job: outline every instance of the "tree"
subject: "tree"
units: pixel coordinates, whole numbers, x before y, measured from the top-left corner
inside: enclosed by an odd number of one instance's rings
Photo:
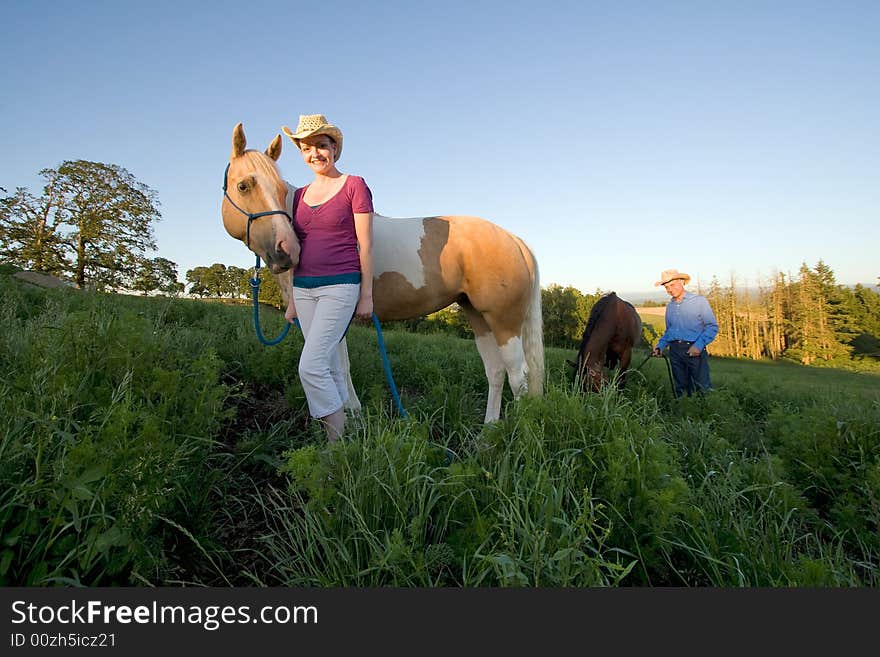
[[[880,339],[880,294],[859,284],[854,288],[853,293],[855,300],[855,310],[854,312],[859,330],[874,336]]]
[[[132,289],[140,291],[146,294],[152,291],[157,291],[174,296],[180,294],[184,288],[183,284],[177,281],[178,273],[177,264],[165,258],[158,257],[153,259],[141,259],[132,284]]]
[[[209,291],[205,281],[205,273],[207,269],[206,267],[200,266],[187,271],[185,275],[186,280],[190,285],[190,294],[198,295],[200,297],[204,297],[208,295]]]
[[[36,198],[24,188],[17,188],[15,195],[0,199],[0,256],[5,260],[23,268],[54,275],[61,275],[71,266],[65,256],[65,252],[69,247],[62,230],[65,214],[56,202],[50,179],[41,198]],[[42,172],[47,177],[49,172]]]
[[[544,329],[544,340],[546,344],[558,347],[573,348],[577,341],[576,333],[578,324],[577,300],[580,292],[571,286],[564,288],[557,284],[553,284],[546,288],[542,289],[542,310]]]
[[[769,317],[770,332],[769,339],[769,351],[771,358],[777,358],[782,355],[786,348],[785,331],[785,311],[787,307],[787,288],[785,274],[777,272],[774,277],[771,290],[766,298],[765,303]]]
[[[258,299],[260,303],[268,304],[280,309],[286,308],[281,289],[278,284],[275,277],[263,270],[260,275],[260,283]],[[252,288],[250,284],[250,280],[253,275],[253,270],[242,270],[241,271],[246,284],[246,293],[247,297],[252,297]]]
[[[134,277],[139,260],[147,250],[155,250],[152,228],[152,222],[159,220],[161,216],[157,208],[156,192],[138,181],[127,170],[117,165],[78,160],[65,162],[56,170],[47,169],[42,172],[50,181],[48,188],[64,214],[65,220],[72,228],[70,238],[73,249],[73,278],[81,288],[88,283],[100,289],[122,286]]]
[[[234,298],[248,298],[251,294],[251,287],[249,283],[253,270],[243,268],[235,266],[226,266],[224,282],[224,292]],[[262,275],[261,278],[271,278],[271,276],[266,275]]]
[[[564,287],[554,284],[542,290],[542,313],[544,325],[544,342],[549,345],[566,348],[575,348],[580,341],[588,320],[590,311],[602,293],[598,291],[593,295],[584,295],[576,288],[569,286]]]
[[[222,297],[227,288],[226,266],[221,263],[214,263],[204,271],[204,283],[210,295],[220,297]]]
[[[820,260],[815,270],[810,269],[804,262],[799,271],[800,276],[796,285],[792,300],[791,319],[791,329],[792,338],[786,356],[798,360],[808,365],[818,359],[828,361],[838,357],[848,356],[850,352],[847,346],[841,343],[835,329],[832,313],[837,311],[833,301],[838,297],[832,271]]]

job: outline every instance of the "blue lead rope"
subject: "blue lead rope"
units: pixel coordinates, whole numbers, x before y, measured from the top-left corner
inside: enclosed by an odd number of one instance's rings
[[[285,338],[289,331],[290,327],[290,323],[286,322],[281,334],[273,340],[266,339],[263,334],[260,327],[258,294],[261,281],[257,272],[260,266],[260,259],[257,255],[257,265],[254,276],[249,282],[252,288],[254,325],[258,339],[263,345],[272,346],[279,344]]]
[[[286,322],[281,335],[273,340],[267,340],[260,329],[258,293],[261,280],[258,273],[261,266],[260,256],[256,256],[254,275],[249,281],[252,288],[252,292],[254,311],[254,321],[255,331],[259,341],[264,345],[269,346],[277,345],[285,338],[290,328],[290,323]],[[386,351],[380,323],[374,312],[372,318],[377,334],[377,338],[383,367],[395,405],[401,418],[407,419],[408,415],[402,405],[392,374]],[[297,326],[301,328],[297,319],[293,319]]]
[[[398,392],[394,382],[386,352],[382,333],[380,323],[374,312],[372,318],[377,334],[377,338],[382,362],[385,373],[392,395],[394,401],[400,416],[405,419],[408,417],[406,412],[402,406]]]

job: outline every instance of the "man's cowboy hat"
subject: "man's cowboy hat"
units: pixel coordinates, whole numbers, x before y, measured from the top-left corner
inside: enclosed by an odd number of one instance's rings
[[[282,130],[296,145],[299,150],[300,146],[300,140],[311,136],[322,135],[327,135],[333,139],[336,145],[336,151],[334,161],[338,161],[341,155],[343,143],[343,136],[341,130],[337,127],[329,123],[324,115],[320,114],[314,114],[310,115],[300,115],[298,124],[295,132],[290,130],[288,126],[283,126]]]
[[[673,280],[679,279],[683,281],[683,284],[687,284],[691,280],[691,276],[688,274],[679,272],[677,269],[668,269],[661,272],[660,280],[655,282],[655,286],[665,285]]]

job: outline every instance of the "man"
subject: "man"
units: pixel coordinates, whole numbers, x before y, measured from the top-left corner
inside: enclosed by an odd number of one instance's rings
[[[690,280],[690,276],[675,269],[664,270],[655,286],[663,285],[671,299],[666,308],[665,317],[666,329],[651,354],[660,357],[664,348],[669,347],[669,358],[674,381],[675,396],[680,397],[684,392],[690,397],[694,391],[701,392],[711,390],[708,361],[706,346],[714,340],[718,332],[718,325],[709,303],[703,296],[685,291],[685,286]]]

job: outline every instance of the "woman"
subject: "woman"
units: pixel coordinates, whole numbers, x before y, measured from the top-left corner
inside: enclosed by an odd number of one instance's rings
[[[293,226],[301,244],[300,260],[294,271],[293,291],[285,316],[291,322],[298,317],[305,339],[298,370],[311,415],[322,420],[329,440],[335,442],[343,432],[345,423],[343,404],[347,399],[347,391],[337,354],[337,345],[344,336],[352,316],[366,320],[372,318],[372,195],[363,178],[341,173],[336,166],[342,151],[343,137],[339,128],[328,123],[324,115],[301,115],[295,132],[285,126],[281,129],[294,142],[314,176],[313,182],[296,191],[293,206]]]

